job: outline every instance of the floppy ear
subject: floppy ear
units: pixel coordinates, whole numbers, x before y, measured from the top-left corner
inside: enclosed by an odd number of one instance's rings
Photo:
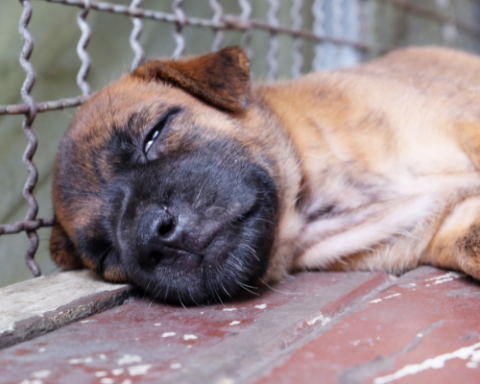
[[[57,266],[64,270],[69,270],[80,269],[84,267],[80,257],[77,252],[73,243],[59,222],[55,218],[50,241],[50,249],[51,257]]]
[[[201,56],[176,60],[156,60],[148,62],[133,71],[131,75],[148,81],[163,81],[179,87],[200,99],[219,108],[234,112],[239,112],[247,106],[250,90],[250,79],[248,58],[244,50],[239,47],[228,47],[216,52]]]

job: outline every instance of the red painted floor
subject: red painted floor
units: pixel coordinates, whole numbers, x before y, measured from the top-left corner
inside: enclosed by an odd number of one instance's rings
[[[0,351],[0,383],[44,384],[53,383],[85,383],[118,384],[158,382],[183,383],[376,383],[480,383],[480,284],[460,274],[423,267],[395,279],[380,273],[302,273],[272,289],[265,287],[259,290],[259,296],[247,294],[233,302],[214,306],[194,308],[172,307],[140,299],[37,338]]]

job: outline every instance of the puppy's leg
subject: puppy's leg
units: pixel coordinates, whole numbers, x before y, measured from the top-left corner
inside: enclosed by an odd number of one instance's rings
[[[433,238],[428,247],[422,259],[423,263],[432,265],[443,268],[460,270],[480,280],[480,196],[468,198],[458,205],[445,220],[439,230]]]

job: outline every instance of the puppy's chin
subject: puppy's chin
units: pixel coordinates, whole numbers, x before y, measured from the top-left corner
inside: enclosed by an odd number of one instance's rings
[[[131,269],[130,278],[134,284],[145,290],[154,300],[189,305],[198,305],[227,300],[243,290],[245,286],[254,284],[259,277],[263,276],[267,269],[272,241],[268,241],[269,234],[249,244],[245,241],[241,241],[234,247],[228,247],[220,239],[217,244],[212,244],[208,253],[204,255],[196,255],[184,252],[179,252],[167,263],[163,263],[150,267],[138,264]],[[255,248],[258,252],[252,253]]]

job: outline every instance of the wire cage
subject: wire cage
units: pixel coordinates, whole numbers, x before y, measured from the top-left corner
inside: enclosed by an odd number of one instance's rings
[[[377,56],[401,46],[428,44],[454,46],[475,52],[480,51],[480,31],[478,26],[480,2],[471,0],[425,0],[416,2],[403,0],[154,0],[117,1],[118,3],[87,0],[19,0],[23,8],[18,30],[24,42],[20,55],[20,64],[27,76],[20,91],[24,104],[0,105],[0,115],[24,115],[22,128],[29,142],[22,159],[29,174],[23,189],[23,196],[28,206],[28,211],[23,221],[0,225],[0,236],[25,232],[30,243],[25,259],[33,275],[40,276],[40,269],[34,258],[39,244],[38,229],[53,225],[53,218],[37,218],[39,206],[33,193],[39,176],[33,159],[39,142],[33,128],[37,114],[80,106],[93,92],[88,80],[90,69],[94,65],[87,50],[90,40],[96,37],[89,23],[89,17],[93,12],[114,14],[118,17],[128,17],[132,21],[129,42],[133,57],[130,68],[134,69],[145,60],[145,53],[141,43],[142,29],[149,20],[170,26],[171,35],[161,35],[162,43],[175,45],[171,55],[175,58],[195,52],[196,29],[210,30],[211,52],[232,44],[243,46],[251,59],[253,76],[274,80],[279,77],[297,77],[306,72],[350,66]],[[30,57],[34,49],[34,37],[28,28],[36,3],[52,3],[52,16],[56,13],[54,7],[65,6],[80,8],[76,19],[80,34],[76,49],[80,63],[76,79],[81,95],[49,101],[37,101],[31,96],[36,76]],[[188,14],[193,6],[204,11],[201,16]]]

